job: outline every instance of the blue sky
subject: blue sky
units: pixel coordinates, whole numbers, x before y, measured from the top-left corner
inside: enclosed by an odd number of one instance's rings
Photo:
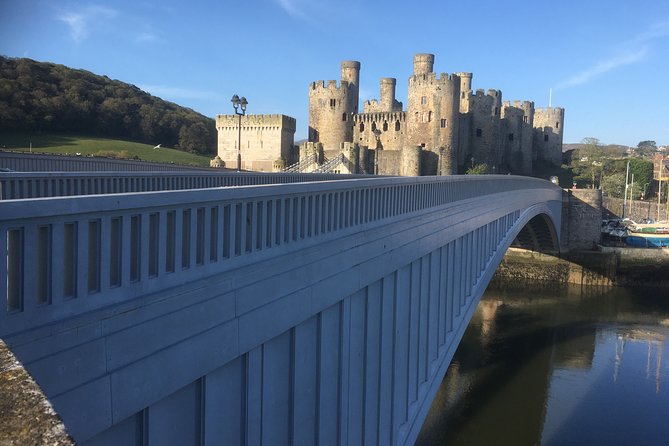
[[[412,70],[412,58],[415,53],[435,53],[435,72],[473,71],[473,88],[501,89],[505,100],[534,100],[536,108],[548,105],[549,89],[553,88],[553,105],[566,108],[565,142],[576,142],[591,136],[604,142],[635,146],[642,139],[669,145],[669,0],[496,1],[406,1],[294,0],[140,1],[0,0],[0,54],[58,63],[87,70],[136,85],[157,96],[191,108],[210,117],[233,110],[229,99],[234,93],[248,97],[250,113],[283,113],[297,118],[296,139],[306,138],[308,123],[308,84],[316,80],[338,79],[341,60],[361,61],[361,101],[379,96],[379,77],[397,77],[397,99],[406,103],[407,80]]]

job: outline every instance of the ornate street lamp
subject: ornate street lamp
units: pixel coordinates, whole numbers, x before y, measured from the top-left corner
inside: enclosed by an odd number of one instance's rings
[[[248,103],[247,99],[244,97],[239,98],[238,95],[234,94],[231,100],[235,111],[235,114],[239,116],[239,131],[238,135],[237,156],[237,172],[241,172],[241,118],[245,115],[246,107]],[[241,109],[241,111],[238,110]]]

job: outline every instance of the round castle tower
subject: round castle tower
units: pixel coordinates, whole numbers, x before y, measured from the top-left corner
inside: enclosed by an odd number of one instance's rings
[[[380,89],[381,99],[380,97],[381,109],[382,111],[387,112],[393,111],[393,106],[395,101],[396,83],[396,78],[382,78],[380,82]]]
[[[333,80],[325,82],[321,81],[311,83],[309,93],[309,142],[322,142],[326,149],[338,149],[341,142],[353,142],[353,115],[358,113],[360,61],[343,61],[341,65],[341,81],[339,85]]]
[[[415,54],[413,60],[414,72],[414,76],[416,76],[431,73],[433,72],[434,58],[435,56],[432,54]]]
[[[410,146],[421,146],[427,150],[439,153],[439,148],[452,149],[458,148],[458,135],[461,79],[455,74],[449,76],[443,72],[439,78],[433,71],[434,55],[430,54],[415,54],[414,59],[414,73],[409,79],[407,113],[406,119],[407,125],[407,139],[405,143]],[[428,166],[424,174],[436,174],[437,166],[435,161],[434,166]]]
[[[545,108],[539,108],[535,110],[534,118],[535,138],[535,145],[538,159],[543,159],[548,161],[557,166],[561,165],[562,159],[563,129],[564,125],[564,109],[559,107],[549,107]]]
[[[506,163],[510,168],[513,173],[528,175],[532,174],[532,155],[533,137],[534,103],[530,101],[514,101],[513,104],[509,101],[505,101],[502,106],[502,118],[503,130],[502,139],[505,145],[505,157]]]

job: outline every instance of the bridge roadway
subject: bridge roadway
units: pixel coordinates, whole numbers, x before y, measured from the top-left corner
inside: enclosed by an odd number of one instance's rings
[[[561,189],[543,180],[508,176],[376,178],[188,190],[2,200],[0,204],[0,299],[0,335],[48,396],[74,438],[84,445],[289,444],[413,444],[466,325],[505,251],[524,228],[533,227],[529,238],[556,241],[560,231]]]

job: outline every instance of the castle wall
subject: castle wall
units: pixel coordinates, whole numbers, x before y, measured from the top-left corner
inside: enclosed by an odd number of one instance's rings
[[[279,114],[271,115],[246,115],[241,117],[241,153],[243,170],[266,171],[273,171],[275,160],[282,158],[288,163],[294,156],[294,135],[296,128],[296,122],[294,118]],[[239,115],[216,115],[216,125],[218,132],[218,155],[228,168],[237,168],[237,147],[239,135]]]
[[[534,147],[533,149],[537,159],[545,161],[557,166],[561,166],[562,160],[563,128],[564,126],[564,109],[556,107],[554,108],[548,107],[535,109],[534,120]]]
[[[406,112],[390,112],[388,113],[370,113],[358,114],[354,116],[354,141],[360,145],[375,149],[377,145],[376,135],[374,133],[374,129],[379,130],[379,141],[383,150],[399,150],[404,146],[406,131]]]

